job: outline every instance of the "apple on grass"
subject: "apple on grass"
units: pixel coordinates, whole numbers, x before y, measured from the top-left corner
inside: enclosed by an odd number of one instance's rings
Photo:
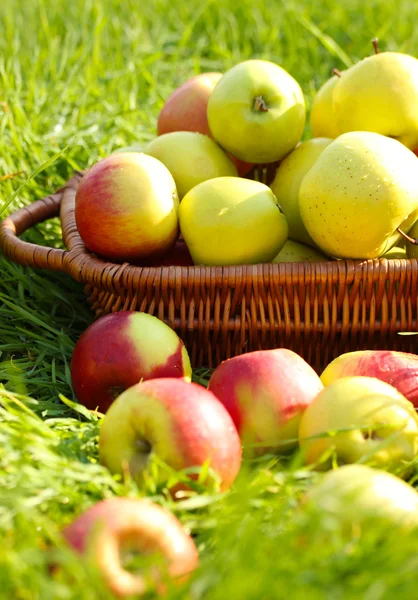
[[[178,196],[174,180],[168,169],[158,160],[145,154],[134,152],[112,154],[94,165],[86,172],[78,186],[75,199],[75,220],[81,238],[88,249],[95,254],[116,262],[136,262],[152,256],[161,255],[175,243],[178,235]]]
[[[192,373],[189,357],[183,342],[171,328],[159,319],[146,313],[131,311],[122,311],[102,316],[85,330],[78,340],[74,349],[71,362],[71,375],[73,388],[77,399],[91,410],[98,408],[100,412],[106,412],[113,401],[121,392],[142,380],[153,379],[160,377],[186,378],[190,381]]]
[[[304,97],[301,88],[294,78],[277,64],[263,60],[248,60],[235,65],[220,78],[209,98],[207,115],[210,130],[215,140],[227,151],[242,160],[253,163],[272,163],[280,160],[294,148],[301,138],[304,129],[306,113]]]
[[[320,377],[325,387],[339,378],[350,376],[365,376],[374,377],[393,386],[418,409],[418,358],[416,354],[395,351],[377,350],[365,350],[346,353],[341,355],[327,365]]]
[[[79,516],[63,530],[64,539],[72,548],[92,561],[99,570],[108,587],[118,597],[122,598],[145,594],[149,589],[149,579],[161,592],[164,588],[164,581],[167,577],[176,582],[183,582],[198,565],[198,552],[192,539],[186,532],[176,517],[166,509],[148,500],[123,497],[116,497],[111,499],[100,501]],[[144,573],[131,572],[124,563],[128,562],[130,557],[138,553],[144,564]]]
[[[334,461],[341,464],[367,461],[374,466],[394,471],[402,477],[410,473],[410,464],[418,453],[418,417],[412,404],[394,387],[376,378],[363,376],[352,376],[338,379],[328,385],[317,396],[302,416],[299,429],[299,444],[306,463],[313,465],[319,470],[327,469]]]
[[[298,428],[302,413],[324,387],[313,369],[297,354],[290,350],[280,348],[272,350],[256,351],[234,357],[223,362],[216,368],[210,379],[208,389],[216,395],[231,415],[246,450],[249,454],[273,451],[278,453],[294,449],[297,444]]]
[[[179,379],[162,378],[142,382],[128,389],[117,398],[106,414],[100,430],[99,449],[101,462],[113,473],[122,473],[127,467],[136,482],[141,485],[154,456],[171,470],[180,471],[186,469],[209,467],[210,474],[205,482],[210,485],[218,483],[222,491],[228,489],[237,475],[241,465],[241,449],[239,437],[230,415],[214,395],[202,386]],[[170,491],[174,494],[188,486],[177,483]],[[162,472],[161,476],[164,481],[168,478]],[[196,473],[191,473],[191,477],[197,477]]]

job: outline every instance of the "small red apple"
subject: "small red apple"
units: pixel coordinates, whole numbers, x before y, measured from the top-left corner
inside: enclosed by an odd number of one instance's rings
[[[113,401],[121,392],[142,380],[161,377],[186,378],[190,380],[192,372],[189,357],[182,341],[172,329],[162,321],[150,314],[134,311],[121,311],[100,317],[79,337],[73,352],[71,364],[72,384],[77,400],[92,410],[98,407],[99,411],[105,412]]]
[[[298,427],[302,413],[323,388],[321,381],[310,365],[294,352],[281,348],[272,350],[256,351],[234,357],[223,362],[216,368],[209,382],[208,388],[216,395],[226,408],[234,421],[244,445],[257,444],[255,448],[247,448],[248,452],[260,453],[273,450],[277,452],[286,451],[297,446]]]
[[[89,556],[99,569],[107,585],[114,594],[121,598],[144,594],[149,587],[147,580],[143,575],[131,572],[124,568],[123,563],[124,555],[135,552],[147,555],[154,555],[157,563],[150,573],[157,587],[161,587],[164,571],[175,581],[183,581],[198,565],[198,552],[192,539],[186,532],[176,517],[166,509],[145,499],[116,497],[96,503],[64,529],[63,535],[68,544],[81,554]],[[166,569],[161,570],[161,559],[163,560]]]
[[[221,489],[225,490],[230,487],[238,473],[241,462],[241,447],[239,437],[231,417],[215,396],[202,386],[179,379],[161,379],[148,380],[127,390],[116,399],[107,412],[100,430],[99,448],[101,461],[113,473],[121,473],[127,465],[134,479],[141,485],[151,455],[155,454],[164,463],[174,470],[178,471],[191,467],[201,467],[208,463],[210,468],[220,482]],[[176,487],[174,493],[180,488]]]

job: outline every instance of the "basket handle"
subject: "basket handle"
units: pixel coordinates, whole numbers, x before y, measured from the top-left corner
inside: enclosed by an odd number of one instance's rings
[[[53,194],[37,201],[11,214],[0,223],[0,247],[6,257],[19,264],[39,268],[50,269],[56,271],[65,271],[64,261],[68,251],[48,247],[23,241],[17,237],[33,226],[59,215],[60,208],[64,190],[70,185],[71,180],[65,186]],[[81,173],[75,174],[78,178]]]

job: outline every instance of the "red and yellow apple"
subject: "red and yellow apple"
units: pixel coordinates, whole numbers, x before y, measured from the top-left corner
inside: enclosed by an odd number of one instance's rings
[[[299,429],[299,441],[301,450],[307,464],[313,465],[320,470],[328,468],[334,459],[337,464],[351,463],[368,461],[373,466],[394,470],[398,474],[404,476],[410,472],[410,464],[418,453],[418,417],[412,404],[394,387],[376,378],[360,376],[339,378],[328,385],[317,396],[302,416]]]
[[[131,311],[122,311],[102,316],[85,330],[78,340],[73,352],[71,364],[71,373],[73,389],[79,401],[90,409],[98,408],[100,412],[105,412],[117,396],[126,389],[143,380],[167,377],[191,379],[192,371],[187,351],[182,341],[172,329],[162,321],[155,317],[146,313]]]
[[[367,376],[377,378],[395,387],[408,400],[418,408],[418,356],[414,354],[395,351],[362,350],[343,354],[331,361],[320,376],[325,387],[341,377],[354,376]]]
[[[92,506],[63,530],[63,537],[74,550],[88,558],[99,570],[108,587],[117,597],[122,598],[142,595],[149,590],[149,578],[158,589],[164,589],[164,580],[167,576],[175,582],[183,582],[198,565],[198,553],[192,538],[186,532],[177,518],[166,509],[148,500],[123,497],[116,497],[111,499],[101,501]],[[144,574],[128,571],[123,562],[133,553],[144,557]]]
[[[324,387],[313,369],[297,354],[290,350],[281,348],[272,350],[256,351],[234,357],[223,362],[216,368],[210,379],[208,389],[216,395],[231,415],[243,443],[249,453],[261,453],[269,451],[281,452],[291,450],[297,445],[298,427],[302,413]]]
[[[99,444],[101,462],[113,473],[121,473],[127,466],[133,478],[140,484],[154,455],[171,469],[179,471],[193,467],[202,467],[207,464],[212,474],[207,480],[207,484],[219,483],[221,491],[230,487],[238,473],[241,462],[241,447],[239,437],[233,422],[226,409],[213,394],[202,386],[179,379],[162,378],[142,382],[130,388],[120,395],[110,407],[101,426]],[[161,478],[166,481],[166,476],[162,472]],[[180,488],[176,484],[173,494]]]
[[[75,214],[76,224],[80,235],[87,248],[95,254],[116,262],[134,262],[152,256],[162,254],[173,245],[178,235],[178,196],[174,180],[168,169],[158,160],[145,154],[134,152],[112,154],[91,167],[83,177],[77,189],[75,201]]]
[[[211,136],[207,118],[207,106],[209,98],[216,84],[222,76],[222,73],[212,72],[199,74],[189,79],[174,91],[167,99],[159,115],[157,125],[157,134],[160,135],[176,131],[188,131],[197,132],[206,135]],[[252,167],[252,164],[241,161],[231,155],[228,156],[234,163],[240,176],[246,175]]]

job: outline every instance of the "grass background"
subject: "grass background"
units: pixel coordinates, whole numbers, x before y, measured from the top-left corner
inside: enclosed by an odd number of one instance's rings
[[[59,529],[95,501],[115,495],[149,495],[173,509],[195,536],[201,555],[201,566],[185,589],[168,591],[168,598],[268,600],[278,598],[363,598],[368,600],[416,598],[417,551],[413,540],[379,542],[365,534],[346,543],[337,528],[326,543],[317,536],[315,524],[301,520],[297,505],[302,492],[318,476],[300,467],[297,456],[284,464],[269,456],[256,464],[246,464],[233,491],[224,496],[208,492],[172,506],[164,490],[150,484],[147,490],[137,490],[131,481],[116,481],[97,461],[98,420],[72,404],[69,364],[76,339],[92,320],[81,287],[66,276],[17,266],[0,257],[0,597],[10,599],[91,599],[108,597],[92,565],[78,559],[62,545]],[[278,62],[301,83],[309,109],[313,95],[335,67],[342,69],[372,52],[370,40],[378,35],[382,48],[418,55],[417,5],[411,0],[397,2],[353,0],[349,3],[252,0],[200,0],[159,0],[141,3],[134,0],[30,0],[3,0],[0,6],[0,216],[57,189],[77,169],[83,169],[119,147],[153,138],[157,116],[168,93],[190,76],[203,71],[225,70],[242,60],[258,57]],[[60,223],[52,221],[29,232],[25,239],[54,246],[60,246]],[[51,558],[62,566],[52,577],[47,565]],[[309,541],[302,546],[298,541],[303,532]]]

